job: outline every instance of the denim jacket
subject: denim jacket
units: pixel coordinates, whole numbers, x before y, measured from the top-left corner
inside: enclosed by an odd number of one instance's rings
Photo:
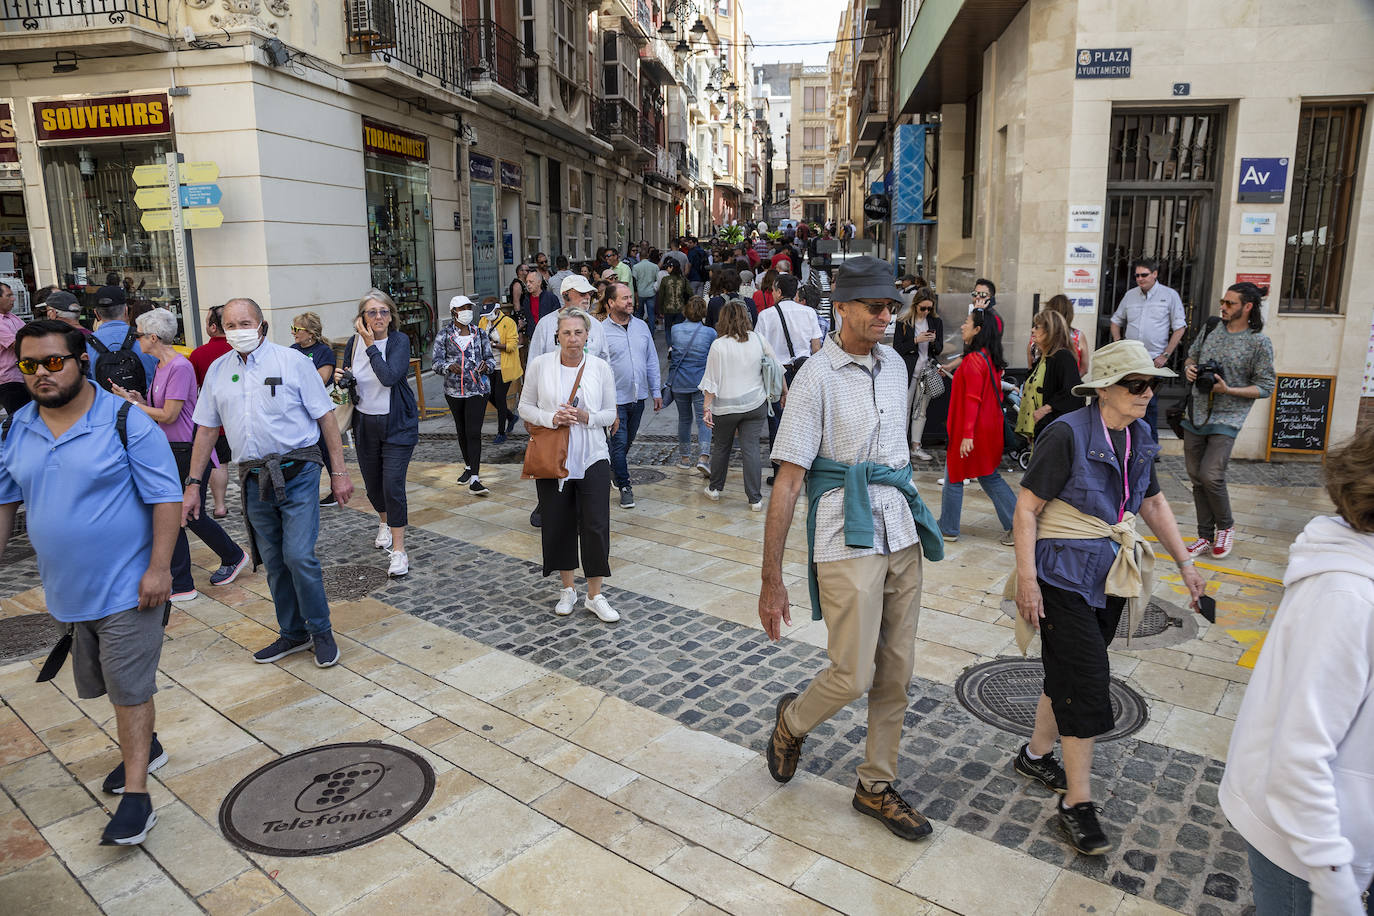
[[[670,334],[670,344],[667,376],[664,386],[675,391],[692,392],[698,388],[704,373],[711,344],[717,337],[716,331],[698,322],[680,322],[672,327]]]
[[[456,398],[485,397],[490,394],[489,374],[497,369],[498,361],[492,349],[488,333],[475,325],[471,326],[471,341],[466,349],[459,345],[458,325],[451,321],[445,325],[435,339],[432,352],[432,369],[443,378],[446,396]],[[451,372],[456,367],[458,372]]]

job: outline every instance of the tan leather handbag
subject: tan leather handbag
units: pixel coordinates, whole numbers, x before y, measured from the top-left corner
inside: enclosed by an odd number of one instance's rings
[[[521,475],[522,479],[561,479],[569,476],[566,464],[571,430],[569,426],[553,427],[544,427],[526,423],[529,436]],[[565,402],[572,402],[579,388],[586,362],[585,356],[574,382],[573,388]]]

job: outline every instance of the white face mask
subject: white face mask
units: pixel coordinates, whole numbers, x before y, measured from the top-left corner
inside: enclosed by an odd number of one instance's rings
[[[239,353],[245,355],[255,350],[260,341],[260,328],[234,329],[225,331],[225,338],[233,349]]]
[[[473,312],[470,310],[463,310],[456,312],[455,317],[458,323],[462,325],[467,326],[471,324],[473,316]]]

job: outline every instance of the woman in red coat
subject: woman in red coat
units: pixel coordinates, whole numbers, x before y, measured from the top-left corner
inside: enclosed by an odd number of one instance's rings
[[[948,440],[946,473],[939,526],[946,541],[958,540],[964,481],[976,479],[992,501],[1004,531],[1001,544],[1012,545],[1012,523],[1016,497],[998,472],[1004,445],[1001,383],[1002,373],[1006,366],[996,323],[984,309],[972,309],[960,328],[964,343],[964,355],[953,377],[947,420]]]

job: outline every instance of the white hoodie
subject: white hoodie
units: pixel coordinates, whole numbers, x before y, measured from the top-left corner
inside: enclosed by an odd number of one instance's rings
[[[1338,517],[1318,517],[1309,523],[1293,545],[1284,582],[1286,590],[1237,717],[1220,794],[1221,807],[1237,831],[1271,862],[1311,884],[1314,914],[1364,915],[1360,898],[1374,874],[1374,536],[1356,532]]]

